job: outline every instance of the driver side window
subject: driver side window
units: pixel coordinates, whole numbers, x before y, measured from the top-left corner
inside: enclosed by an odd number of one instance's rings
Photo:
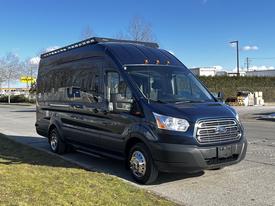
[[[120,75],[116,72],[108,72],[107,75],[107,99],[110,103],[111,98],[111,94],[115,94],[118,93],[119,76]]]
[[[129,110],[131,109],[131,105],[130,103],[132,100],[132,93],[130,89],[127,84],[119,74],[118,72],[110,71],[112,72],[107,72],[107,98],[108,102],[115,104],[117,105],[111,105],[111,107],[115,106],[120,109],[125,110]],[[114,96],[117,102],[117,103],[112,101],[114,101]]]

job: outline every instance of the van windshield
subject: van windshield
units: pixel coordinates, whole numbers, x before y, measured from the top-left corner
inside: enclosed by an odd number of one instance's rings
[[[136,85],[146,98],[152,101],[163,103],[176,103],[199,102],[211,102],[215,101],[208,91],[205,88],[194,76],[192,73],[181,67],[163,66],[146,66],[130,66],[126,68],[131,79]]]

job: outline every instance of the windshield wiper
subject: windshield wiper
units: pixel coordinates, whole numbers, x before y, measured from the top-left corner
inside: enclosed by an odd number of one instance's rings
[[[190,103],[192,101],[190,100],[182,100],[178,101],[170,102],[173,103],[177,104],[184,103]]]
[[[181,100],[177,101],[172,102],[176,104],[185,103],[202,103],[207,101],[204,100]]]
[[[158,103],[163,103],[161,104],[168,103],[163,101],[162,101],[158,99],[158,100],[149,99],[149,101],[155,102]]]

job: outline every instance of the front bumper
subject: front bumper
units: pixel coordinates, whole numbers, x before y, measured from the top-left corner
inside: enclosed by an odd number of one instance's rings
[[[165,172],[194,172],[201,171],[207,169],[213,169],[222,167],[238,163],[245,158],[247,147],[247,140],[243,137],[238,143],[226,144],[216,146],[202,147],[194,145],[169,144],[165,143],[151,143],[151,150],[154,161],[160,171]]]

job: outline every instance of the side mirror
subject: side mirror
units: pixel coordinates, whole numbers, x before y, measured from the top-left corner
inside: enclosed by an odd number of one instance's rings
[[[130,99],[122,98],[121,95],[116,93],[117,94],[111,94],[110,99],[109,105],[109,109],[116,112],[129,111],[130,111],[132,106],[133,100],[134,99]]]
[[[213,92],[212,93],[212,94],[214,97],[216,99],[220,102],[224,102],[224,93],[222,92],[217,92],[219,93]]]

